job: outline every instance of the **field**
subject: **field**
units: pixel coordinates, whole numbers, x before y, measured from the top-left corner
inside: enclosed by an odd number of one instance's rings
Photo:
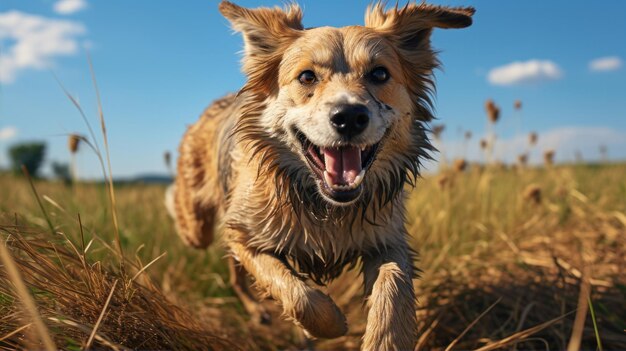
[[[420,179],[408,202],[408,225],[413,245],[420,253],[421,278],[415,281],[419,303],[419,349],[430,350],[494,349],[543,350],[577,349],[626,349],[626,164],[604,164],[508,169],[471,166],[463,172],[450,170]],[[357,349],[364,329],[364,312],[360,279],[353,270],[326,288],[348,317],[349,335],[338,339],[307,341],[298,329],[281,319],[273,301],[266,302],[275,314],[269,326],[250,321],[229,286],[223,250],[217,245],[206,251],[196,251],[181,244],[163,205],[165,186],[138,184],[116,185],[116,205],[123,258],[118,255],[106,186],[80,183],[70,186],[44,180],[34,182],[35,194],[27,178],[0,174],[0,237],[12,255],[0,251],[3,259],[0,271],[0,349],[60,347],[66,349],[96,348],[183,349]],[[10,272],[14,263],[20,277]]]

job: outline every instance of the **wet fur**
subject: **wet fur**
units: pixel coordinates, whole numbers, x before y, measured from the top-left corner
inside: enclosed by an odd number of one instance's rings
[[[432,149],[426,135],[424,123],[431,120],[430,95],[433,88],[432,72],[439,65],[428,39],[433,27],[460,28],[470,25],[473,9],[410,4],[385,10],[381,3],[368,8],[365,26],[305,29],[301,25],[302,12],[295,4],[285,9],[274,8],[246,9],[225,1],[220,4],[220,11],[244,37],[245,49],[243,68],[248,80],[237,95],[229,95],[213,103],[186,133],[179,148],[178,173],[172,198],[178,234],[191,246],[203,248],[213,242],[215,228],[222,226],[225,243],[233,257],[253,277],[259,289],[282,304],[285,316],[304,328],[312,336],[329,338],[343,335],[347,330],[344,316],[329,297],[305,283],[306,278],[322,285],[360,263],[364,279],[364,288],[370,310],[363,342],[363,349],[412,349],[416,340],[415,299],[412,282],[414,254],[407,243],[404,202],[406,184],[414,185],[419,173],[420,163]],[[319,145],[335,145],[324,118],[327,107],[344,100],[367,104],[376,117],[370,129],[362,136],[364,142],[380,140],[381,146],[363,184],[362,196],[348,206],[339,206],[321,195],[316,181],[298,149],[298,144],[289,126],[296,125]],[[393,78],[386,86],[372,86],[363,81],[363,73],[372,68],[371,60],[387,66]],[[294,73],[314,66],[325,79],[313,90],[293,83]],[[242,299],[249,311],[255,309],[247,297]]]

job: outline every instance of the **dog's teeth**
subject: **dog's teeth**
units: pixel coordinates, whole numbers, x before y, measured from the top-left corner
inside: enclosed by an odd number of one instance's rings
[[[332,186],[333,190],[343,191],[348,190],[354,189],[349,185],[341,185],[333,184]]]
[[[329,173],[325,169],[324,174],[324,179],[327,184],[332,186],[333,184],[333,180]]]
[[[365,174],[365,170],[361,170],[359,174],[355,178],[353,182],[349,184],[335,184],[332,178],[329,173],[325,169],[323,176],[324,176],[324,180],[328,186],[332,189],[338,191],[342,191],[353,190],[359,187],[363,181]]]
[[[362,182],[364,178],[365,172],[365,170],[361,170],[361,172],[355,177],[354,182],[350,185],[354,188],[358,187]]]

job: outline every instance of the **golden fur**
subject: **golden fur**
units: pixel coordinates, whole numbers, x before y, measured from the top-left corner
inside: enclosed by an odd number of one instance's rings
[[[368,7],[365,26],[302,28],[302,13],[298,7],[246,9],[223,0],[218,9],[244,37],[245,49],[242,69],[249,79],[237,95],[229,95],[213,103],[186,133],[180,145],[177,176],[172,198],[178,232],[185,242],[195,247],[204,248],[212,242],[215,228],[221,225],[226,244],[231,254],[231,281],[249,312],[260,315],[264,313],[242,282],[245,271],[252,275],[259,289],[282,304],[285,316],[301,326],[312,336],[329,338],[341,336],[347,331],[345,318],[330,297],[306,284],[305,278],[322,284],[338,276],[344,269],[361,263],[369,311],[362,349],[412,349],[416,341],[415,298],[412,284],[414,255],[407,243],[407,233],[404,227],[404,184],[414,184],[421,162],[431,149],[423,123],[433,119],[429,97],[433,88],[432,72],[439,64],[429,43],[432,28],[461,28],[471,25],[472,8],[451,8],[422,4],[411,4],[386,10],[380,3]],[[348,200],[332,197],[341,191],[329,190],[307,161],[302,140],[320,150],[348,150],[359,147],[361,156],[373,160],[363,170],[363,183],[347,183],[356,189]],[[339,136],[328,121],[330,111],[346,104],[363,106],[369,113],[367,128],[349,140]],[[372,83],[370,76],[377,67],[387,69],[387,81]],[[315,74],[315,84],[303,84],[298,75],[307,70]]]

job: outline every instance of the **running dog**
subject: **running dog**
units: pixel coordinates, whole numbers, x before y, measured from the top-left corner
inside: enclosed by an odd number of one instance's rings
[[[302,11],[295,3],[283,8],[244,8],[224,0],[219,6],[220,11],[244,37],[243,70],[248,80],[236,95],[228,95],[214,102],[185,134],[180,145],[177,178],[169,194],[169,207],[174,216],[178,233],[188,245],[204,249],[213,241],[216,228],[220,228],[230,256],[231,283],[246,309],[255,317],[264,318],[264,312],[244,282],[247,272],[252,276],[258,289],[281,304],[285,315],[312,337],[327,338],[339,337],[347,332],[346,319],[331,298],[307,282],[323,284],[335,278],[346,268],[360,267],[369,311],[362,348],[367,350],[412,349],[416,342],[416,300],[412,280],[415,275],[414,252],[409,246],[405,224],[405,184],[414,185],[423,159],[432,151],[424,124],[433,118],[430,96],[433,92],[433,70],[440,65],[429,41],[433,28],[463,28],[471,25],[474,9],[442,7],[423,3],[387,8],[382,1],[367,8],[364,26],[302,28]]]

